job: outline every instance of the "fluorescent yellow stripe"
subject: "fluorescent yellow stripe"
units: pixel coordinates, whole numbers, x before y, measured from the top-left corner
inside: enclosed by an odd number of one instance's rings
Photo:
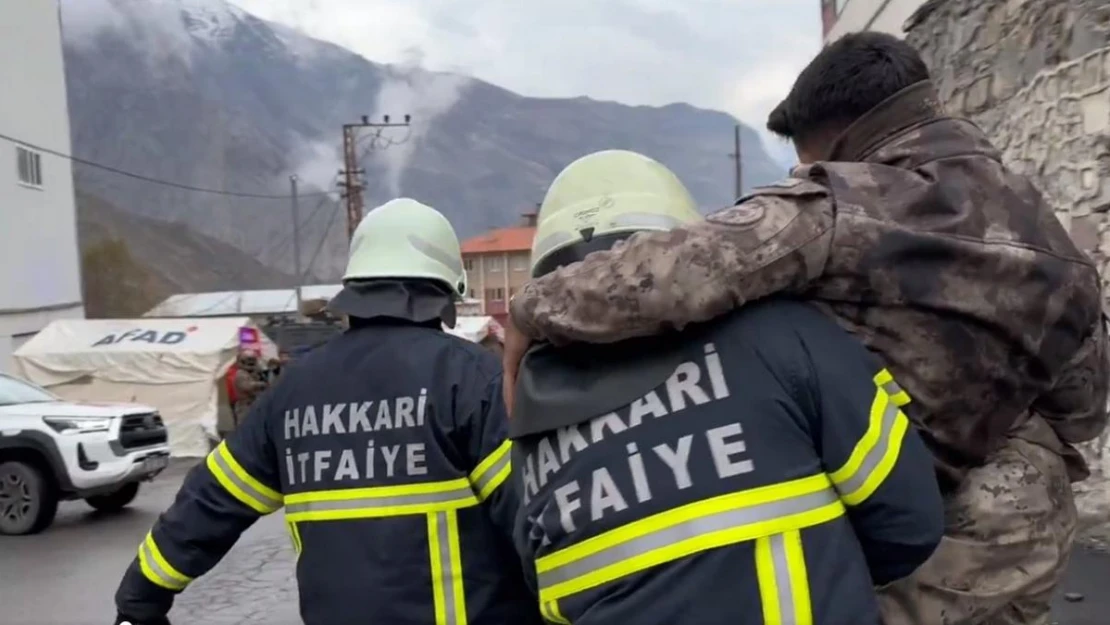
[[[776,579],[774,560],[771,551],[770,537],[766,536],[755,539],[755,556],[757,575],[761,601],[764,625],[783,625],[781,611],[779,604],[779,591]]]
[[[193,579],[180,572],[165,559],[153,538],[152,533],[149,531],[139,549],[138,556],[141,571],[148,580],[163,588],[176,591],[184,589]]]
[[[572,625],[570,621],[564,617],[558,605],[558,601],[549,601],[540,603],[541,609],[541,614],[547,621],[561,625]]]
[[[307,521],[327,521],[391,517],[420,514],[430,514],[449,511],[472,506],[477,502],[475,498],[471,496],[453,501],[380,507],[367,507],[336,510],[293,512],[285,514],[288,520],[300,522]]]
[[[405,485],[370,487],[305,492],[289,494],[285,499],[285,505],[290,505],[311,502],[334,501],[369,498],[428,494],[468,488],[470,483],[465,477],[452,480],[437,482],[427,482]]]
[[[853,449],[849,458],[842,467],[830,474],[830,478],[840,491],[844,502],[852,506],[861,504],[877,490],[893,469],[899,455],[902,441],[909,426],[908,418],[897,408],[910,402],[909,395],[899,387],[888,370],[883,369],[874,378],[876,390],[870,409],[868,428]],[[889,390],[896,390],[892,395]],[[881,452],[881,457],[875,458]]]
[[[784,534],[787,565],[792,594],[793,612],[795,621],[794,625],[813,625],[812,609],[807,569],[800,530],[792,530]]]
[[[457,515],[453,512],[446,515],[447,519],[446,525],[449,544],[449,551],[450,565],[456,618],[455,625],[467,625],[466,603],[463,584],[463,571],[461,562],[460,543]]]
[[[707,550],[748,541],[769,535],[781,533],[790,529],[817,525],[844,515],[844,506],[838,501],[822,508],[765,522],[736,527],[710,534],[697,536],[642,554],[625,559],[618,563],[600,568],[565,582],[556,584],[540,590],[540,598],[544,601],[554,600],[575,594],[665,563]]]
[[[493,465],[502,459],[505,455],[509,453],[511,449],[511,441],[507,439],[477,465],[477,466],[470,474],[470,482],[477,482],[485,472]]]
[[[282,495],[260,483],[246,472],[233,457],[227,447],[225,440],[207,456],[206,463],[209,471],[221,486],[238,501],[262,515],[271,513],[280,507],[282,500]],[[228,474],[221,462],[231,470],[232,476]],[[266,497],[269,502],[259,498]],[[249,493],[247,489],[254,491]],[[246,489],[241,485],[246,485]]]
[[[252,476],[241,466],[228,449],[226,441],[222,441],[217,449],[235,474],[243,481],[259,493],[268,498],[277,501],[282,501],[283,497],[282,494],[266,486]]]
[[[897,406],[902,407],[910,403],[911,403],[911,399],[906,391],[903,390],[891,395],[891,399]]]
[[[855,446],[847,462],[840,468],[830,474],[830,478],[835,485],[847,481],[858,471],[881,437],[882,431],[882,417],[887,407],[888,397],[881,389],[877,390],[870,409],[869,422],[867,430]]]
[[[217,463],[213,455],[218,452],[214,451],[208,456],[206,463],[209,470],[218,483],[231,495],[237,500],[260,514],[267,514],[272,511],[267,506],[248,495],[236,484],[231,480]]]
[[[842,495],[843,501],[848,505],[858,505],[870,497],[882,484],[896,465],[904,438],[909,426],[909,420],[899,411],[891,432],[889,443],[880,462],[867,478],[861,487],[852,493]]]
[[[445,601],[444,584],[444,573],[439,556],[441,547],[438,536],[438,523],[437,516],[433,514],[427,514],[427,521],[428,539],[430,558],[434,609],[436,625],[448,625]]]
[[[296,522],[288,522],[287,524],[289,529],[295,553],[299,555],[303,548],[298,527]]]
[[[504,467],[488,482],[482,488],[477,494],[479,501],[484,501],[503,483],[504,483],[511,473],[511,463],[506,463]]]
[[[813,476],[724,495],[692,503],[647,517],[590,538],[538,559],[536,565],[538,574],[556,568],[592,555],[598,551],[652,532],[680,524],[688,520],[717,513],[775,502],[802,496],[828,489],[831,485],[825,473]],[[780,520],[755,524],[761,527],[778,525]],[[833,504],[834,517],[842,513],[842,509]],[[778,532],[757,530],[765,534]]]

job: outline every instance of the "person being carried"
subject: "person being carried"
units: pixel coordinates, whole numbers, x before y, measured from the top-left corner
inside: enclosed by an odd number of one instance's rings
[[[516,524],[515,538],[546,618],[552,623],[664,625],[762,625],[766,624],[881,625],[874,583],[885,584],[907,576],[929,557],[943,533],[943,507],[930,455],[899,407],[910,400],[864,346],[810,304],[774,299],[671,336],[629,340],[610,345],[538,346],[524,359],[511,429],[514,475],[526,505]],[[542,203],[531,260],[533,276],[543,276],[640,231],[661,231],[702,220],[691,197],[675,175],[653,159],[615,149],[588,155],[570,164],[555,180]]]
[[[910,45],[890,35],[865,32],[846,35],[822,50],[800,75],[786,99],[769,115],[768,129],[793,141],[801,164],[786,181],[759,189],[704,221],[665,232],[638,233],[616,246],[534,280],[513,298],[504,354],[507,396],[512,394],[518,365],[529,341],[608,343],[659,333],[710,319],[776,292],[808,298],[878,354],[915,400],[906,409],[933,453],[946,498],[949,522],[944,542],[916,575],[882,589],[882,607],[887,624],[1046,623],[1051,594],[1063,571],[1074,538],[1076,515],[1070,481],[1085,479],[1089,471],[1073,445],[1096,437],[1105,428],[1109,369],[1098,272],[1089,258],[1079,251],[1031,181],[1007,169],[986,136],[971,122],[945,115],[924,61]]]

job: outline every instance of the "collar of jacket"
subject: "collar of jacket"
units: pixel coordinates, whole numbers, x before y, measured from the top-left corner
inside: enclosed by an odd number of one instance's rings
[[[365,321],[401,320],[419,324],[425,324],[439,320],[448,327],[455,328],[457,315],[454,299],[451,294],[437,284],[428,281],[377,279],[365,281],[352,281],[345,283],[342,290],[329,302],[329,310]]]
[[[854,122],[833,142],[827,161],[866,161],[877,150],[900,134],[929,122],[947,117],[935,87],[931,81],[920,81],[887,98]]]

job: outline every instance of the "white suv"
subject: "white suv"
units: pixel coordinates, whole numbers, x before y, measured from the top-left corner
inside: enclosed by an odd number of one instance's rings
[[[0,536],[38,533],[52,523],[60,500],[83,499],[95,509],[107,511],[122,509],[136,497],[140,481],[151,480],[168,465],[169,449],[166,429],[159,414],[151,407],[132,404],[96,404],[66,402],[38,386],[0,373]]]

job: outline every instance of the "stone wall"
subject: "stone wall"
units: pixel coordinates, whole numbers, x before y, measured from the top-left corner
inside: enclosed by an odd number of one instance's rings
[[[1097,260],[1106,280],[1110,263],[1110,3],[1101,0],[930,0],[908,24],[907,40],[917,46],[929,64],[950,112],[972,119],[990,135],[1011,167],[1034,178],[1077,243]],[[1084,449],[1094,472],[1094,478],[1079,485],[1081,514],[1086,523],[1110,521],[1110,431]]]

